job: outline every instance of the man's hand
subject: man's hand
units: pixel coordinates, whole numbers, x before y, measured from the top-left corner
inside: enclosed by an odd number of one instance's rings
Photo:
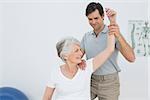
[[[109,28],[109,32],[110,36],[112,34],[114,34],[116,38],[119,38],[121,36],[119,26],[116,24],[111,24],[107,27]]]
[[[117,13],[112,9],[109,8],[105,8],[106,12],[106,16],[107,15],[110,22],[110,24],[116,23],[116,17]]]
[[[86,61],[84,60],[82,60],[82,62],[78,64],[79,68],[83,70],[85,70],[86,66]]]

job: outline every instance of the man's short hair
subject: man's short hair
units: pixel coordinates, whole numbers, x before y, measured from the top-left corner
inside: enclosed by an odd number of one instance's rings
[[[100,3],[92,2],[89,4],[88,5],[86,9],[86,16],[87,16],[93,12],[97,9],[98,10],[100,15],[103,16],[104,15],[104,11],[102,5]]]

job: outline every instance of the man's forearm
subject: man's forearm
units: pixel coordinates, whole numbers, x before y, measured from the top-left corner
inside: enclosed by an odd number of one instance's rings
[[[119,34],[119,35],[115,37],[118,39],[120,46],[120,51],[125,58],[130,62],[134,62],[135,61],[135,57],[134,52],[131,46],[129,45],[121,34]]]

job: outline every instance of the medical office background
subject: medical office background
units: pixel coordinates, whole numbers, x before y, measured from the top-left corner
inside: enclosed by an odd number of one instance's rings
[[[44,90],[49,78],[50,69],[54,67],[58,67],[57,65],[62,63],[60,59],[57,56],[55,46],[57,41],[62,38],[66,36],[73,36],[80,40],[84,34],[92,29],[88,23],[88,21],[85,15],[85,9],[87,4],[92,1],[86,0],[75,0],[77,1],[69,0],[31,0],[0,0],[0,87],[10,86],[18,89],[25,93],[30,100],[41,100]],[[148,69],[150,73],[150,62],[149,55],[145,56],[139,55],[136,54],[136,60],[134,63],[130,63],[125,60],[121,54],[119,54],[118,63],[122,70],[120,73],[121,91],[120,100],[148,100],[148,84],[149,82],[148,77],[149,76]],[[117,23],[119,24],[120,28],[122,34],[128,42],[128,43],[132,44],[131,38],[131,34],[129,31],[129,22],[136,21],[148,21],[150,17],[150,2],[147,0],[98,0],[95,2],[100,2],[105,7],[112,8],[117,11]],[[106,16],[105,18],[105,22],[108,26],[109,22]]]

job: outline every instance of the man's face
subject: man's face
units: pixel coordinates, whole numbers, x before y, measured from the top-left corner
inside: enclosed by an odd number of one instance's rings
[[[104,16],[102,16],[100,15],[98,10],[96,9],[95,11],[91,13],[87,16],[89,21],[89,23],[93,28],[95,31],[102,29],[100,28],[105,24],[103,22]]]

